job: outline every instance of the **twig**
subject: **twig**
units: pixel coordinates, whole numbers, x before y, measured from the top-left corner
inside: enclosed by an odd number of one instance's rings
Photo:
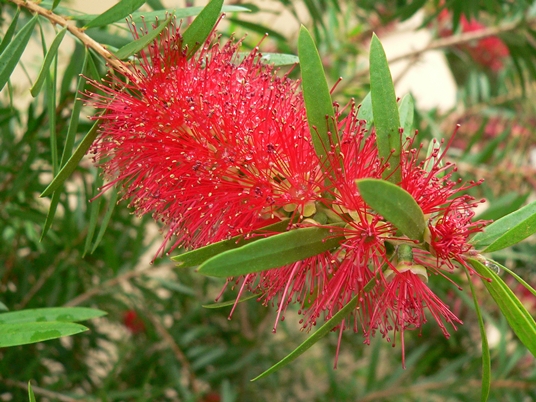
[[[9,0],[10,2],[34,12],[46,18],[53,23],[67,28],[70,33],[77,38],[86,46],[92,49],[106,60],[109,66],[113,67],[117,71],[130,78],[132,78],[132,73],[125,64],[118,59],[109,51],[103,46],[84,33],[83,29],[79,28],[74,25],[69,23],[67,19],[46,9],[31,1],[21,0]]]

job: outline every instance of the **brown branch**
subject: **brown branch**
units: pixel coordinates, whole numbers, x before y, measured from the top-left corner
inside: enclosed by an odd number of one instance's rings
[[[86,34],[82,28],[78,28],[74,24],[70,24],[68,20],[63,17],[48,10],[31,1],[21,0],[9,0],[10,2],[34,12],[48,19],[52,23],[66,28],[72,35],[78,39],[87,47],[92,49],[106,60],[107,64],[117,71],[126,76],[132,79],[132,72],[128,68],[125,63],[115,57],[115,55],[109,51],[102,45],[94,40]]]
[[[65,402],[80,402],[81,400],[88,401],[87,396],[80,396],[80,398],[74,398],[55,392],[47,390],[38,386],[32,385],[32,389],[34,394],[53,399],[58,401]],[[0,383],[1,382],[10,387],[15,387],[27,390],[28,384],[24,382],[7,379],[0,379]]]

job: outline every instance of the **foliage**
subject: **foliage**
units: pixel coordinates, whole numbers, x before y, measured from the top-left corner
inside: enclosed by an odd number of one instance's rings
[[[207,309],[201,305],[211,303],[225,282],[217,278],[254,272],[300,260],[333,248],[341,239],[328,236],[329,229],[305,228],[286,232],[287,224],[271,227],[275,236],[225,241],[173,257],[183,268],[164,256],[150,263],[162,235],[150,216],[136,217],[116,192],[102,192],[103,178],[85,154],[98,135],[98,125],[85,116],[95,113],[79,97],[90,87],[87,81],[105,78],[110,65],[118,76],[124,68],[120,60],[131,60],[172,22],[171,14],[183,19],[184,44],[190,58],[207,38],[220,15],[221,1],[181,9],[158,1],[122,0],[99,16],[77,12],[67,0],[36,3],[17,0],[0,0],[2,23],[0,49],[0,309],[0,340],[0,388],[14,400],[41,400],[172,401],[357,400],[487,400],[493,401],[535,399],[534,341],[536,297],[529,285],[535,280],[533,237],[534,202],[523,207],[534,192],[532,87],[536,77],[534,66],[536,7],[532,1],[353,1],[313,0],[272,2],[278,11],[266,10],[267,4],[222,4],[230,23],[217,27],[226,36],[248,32],[244,48],[257,46],[265,31],[272,34],[259,45],[265,61],[279,64],[285,73],[299,54],[301,65],[288,74],[301,77],[314,146],[327,171],[332,160],[328,158],[330,147],[338,151],[334,112],[329,93],[338,104],[347,104],[353,97],[362,105],[358,115],[377,128],[381,156],[397,158],[400,148],[392,134],[401,126],[406,134],[417,127],[419,142],[448,137],[456,122],[463,125],[448,148],[448,159],[458,163],[457,175],[487,181],[468,190],[474,197],[485,197],[490,203],[478,218],[497,220],[471,240],[476,248],[491,253],[469,260],[477,274],[450,273],[445,275],[463,286],[465,293],[437,280],[435,292],[450,305],[464,324],[447,339],[431,324],[405,334],[405,371],[399,353],[378,336],[366,347],[361,336],[349,332],[329,333],[353,307],[354,300],[312,334],[300,332],[293,322],[299,308],[289,307],[276,335],[270,333],[276,310],[250,300],[236,305],[232,320],[228,320],[229,308]],[[434,41],[397,59],[417,59],[429,51],[443,49],[457,84],[458,106],[451,111],[425,110],[408,95],[396,104],[388,66],[398,62],[386,56],[374,32],[381,38],[415,15],[420,17],[418,30],[432,33]],[[386,181],[369,179],[355,182],[370,206],[403,234],[421,243],[426,239],[422,211],[409,193]],[[489,37],[499,38],[508,49],[499,69],[483,63],[476,51]],[[262,20],[263,13],[287,13],[296,30],[282,33]],[[123,19],[128,16],[140,26],[146,20],[145,35],[133,39]],[[226,302],[242,296],[238,288],[223,293]],[[482,20],[482,29],[470,32],[465,21]],[[387,169],[383,179],[397,182]],[[249,382],[269,368],[271,374]],[[337,370],[333,370],[333,355],[338,354]],[[35,57],[35,48],[42,48],[42,56]],[[200,272],[185,268],[200,265]],[[329,91],[341,76],[345,79]],[[472,289],[475,303],[467,294]]]

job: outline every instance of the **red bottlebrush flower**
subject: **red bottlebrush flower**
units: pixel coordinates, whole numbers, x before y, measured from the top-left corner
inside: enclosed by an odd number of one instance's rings
[[[146,329],[145,326],[144,321],[140,318],[135,310],[126,310],[123,315],[123,323],[128,330],[133,334],[145,333]]]
[[[302,94],[298,92],[299,82],[277,76],[274,68],[261,63],[258,51],[254,50],[244,60],[238,57],[240,42],[211,43],[212,37],[193,58],[189,59],[181,48],[181,36],[173,25],[161,35],[148,49],[141,52],[139,68],[133,68],[127,84],[117,79],[105,84],[92,83],[105,95],[88,94],[95,108],[102,109],[100,136],[92,151],[110,181],[105,189],[117,184],[138,214],[152,213],[155,219],[163,222],[168,228],[164,245],[176,236],[170,248],[181,247],[194,248],[266,226],[266,218],[278,217],[281,209],[304,217],[314,213],[314,202],[320,197],[319,188],[324,184],[320,167],[309,136]]]

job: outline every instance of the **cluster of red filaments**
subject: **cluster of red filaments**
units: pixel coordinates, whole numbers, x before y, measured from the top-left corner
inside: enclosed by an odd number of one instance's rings
[[[337,140],[324,159],[317,156],[311,138],[299,82],[278,74],[274,68],[262,63],[257,48],[245,57],[239,57],[240,40],[221,44],[212,37],[191,59],[181,45],[181,36],[173,25],[140,55],[139,65],[131,66],[131,76],[94,84],[103,94],[88,94],[92,106],[102,110],[100,136],[92,149],[96,163],[100,165],[109,181],[104,190],[117,186],[139,216],[149,213],[167,229],[161,250],[177,248],[193,249],[238,235],[253,236],[253,231],[288,219],[287,230],[308,226],[328,226],[339,245],[331,251],[283,267],[228,280],[228,285],[238,288],[239,297],[246,292],[256,292],[263,303],[275,305],[278,312],[274,330],[290,304],[299,303],[303,329],[310,329],[320,318],[329,319],[358,294],[359,302],[353,313],[353,326],[341,323],[341,331],[348,326],[363,333],[367,342],[376,330],[389,340],[390,334],[423,327],[427,310],[448,337],[445,322],[453,326],[460,321],[428,286],[428,275],[452,270],[461,264],[466,267],[465,258],[473,252],[467,239],[481,229],[484,222],[472,222],[476,201],[461,192],[479,183],[463,184],[453,179],[455,167],[442,163],[445,153],[437,143],[424,161],[419,159],[420,148],[412,149],[413,139],[406,140],[400,164],[401,181],[397,184],[413,196],[427,218],[427,230],[424,243],[420,244],[401,235],[393,225],[368,206],[359,193],[355,180],[367,178],[381,179],[390,164],[379,157],[374,132],[368,132],[366,121],[358,119],[358,109],[353,103],[336,115]]]

